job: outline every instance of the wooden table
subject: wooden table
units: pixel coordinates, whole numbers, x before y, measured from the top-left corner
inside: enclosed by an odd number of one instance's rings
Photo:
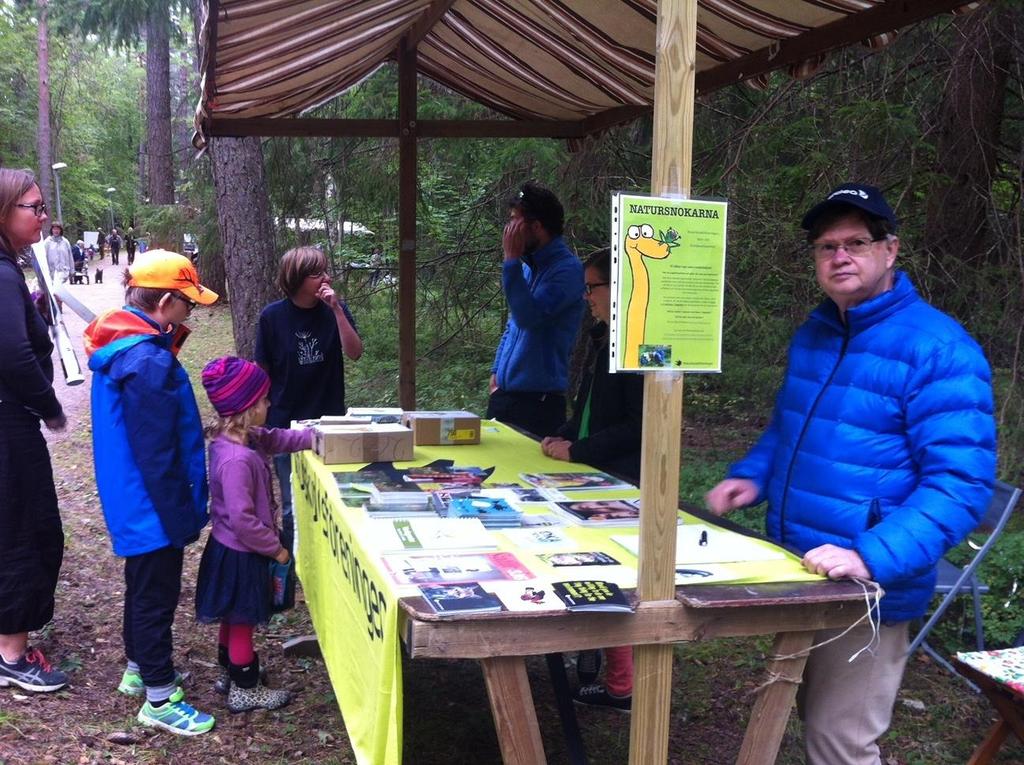
[[[526,670],[525,656],[629,644],[662,644],[718,638],[776,634],[772,655],[782,657],[799,654],[813,644],[815,630],[849,626],[865,614],[863,589],[850,581],[729,585],[692,585],[677,588],[675,600],[640,604],[635,614],[570,613],[532,614],[483,614],[462,618],[439,618],[421,597],[400,599],[399,630],[411,658],[477,659],[481,662],[503,758],[505,765],[543,765],[546,760]],[[774,763],[806,661],[805,655],[789,659],[772,659],[766,664],[766,677],[784,678],[759,690],[737,762],[746,765]]]

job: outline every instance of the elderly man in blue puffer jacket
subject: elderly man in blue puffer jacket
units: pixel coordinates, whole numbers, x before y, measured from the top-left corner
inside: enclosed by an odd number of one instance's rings
[[[995,435],[990,370],[981,348],[955,320],[926,303],[895,264],[899,244],[895,214],[876,187],[845,183],[807,213],[803,220],[819,284],[828,297],[798,330],[790,347],[788,367],[769,427],[746,456],[730,468],[729,477],[706,495],[709,509],[720,515],[739,507],[768,501],[767,527],[770,537],[802,552],[806,568],[832,578],[855,577],[875,580],[884,588],[879,639],[871,651],[847,660],[871,640],[871,627],[865,623],[834,642],[811,652],[799,698],[809,765],[875,765],[880,762],[877,740],[887,729],[907,658],[908,621],[923,615],[933,593],[938,559],[976,527],[991,497],[995,468]],[[816,644],[843,631],[819,632]]]

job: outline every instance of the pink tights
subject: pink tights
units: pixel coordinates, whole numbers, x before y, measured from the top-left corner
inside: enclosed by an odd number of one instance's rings
[[[632,695],[633,679],[633,646],[620,646],[603,649],[606,661],[605,678],[605,687],[611,695],[621,697]]]
[[[227,648],[231,664],[238,666],[245,666],[251,664],[255,658],[253,643],[254,626],[245,624],[230,624],[223,620],[220,625],[219,643]]]

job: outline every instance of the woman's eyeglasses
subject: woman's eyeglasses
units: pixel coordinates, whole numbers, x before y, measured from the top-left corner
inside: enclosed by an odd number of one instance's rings
[[[596,283],[585,283],[584,288],[585,295],[590,296],[594,290],[600,287],[607,286],[611,283],[608,282],[600,282]]]
[[[191,314],[198,304],[197,302],[190,299],[179,293],[174,292],[169,293],[173,297],[186,304],[187,308],[187,313]]]
[[[45,203],[42,202],[33,204],[18,203],[14,206],[25,209],[31,209],[36,217],[42,218],[47,212],[47,207]]]

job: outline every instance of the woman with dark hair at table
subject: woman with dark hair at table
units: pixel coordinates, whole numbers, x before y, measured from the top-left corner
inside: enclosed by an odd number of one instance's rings
[[[28,647],[28,632],[42,628],[53,618],[55,589],[62,560],[64,539],[49,454],[40,426],[41,419],[49,430],[62,430],[67,422],[53,388],[52,343],[45,323],[30,296],[23,273],[17,263],[17,253],[39,241],[42,227],[47,218],[45,204],[31,171],[0,168],[0,561],[0,687],[13,685],[36,692],[56,691],[66,685],[67,675],[51,667],[39,650]]]

